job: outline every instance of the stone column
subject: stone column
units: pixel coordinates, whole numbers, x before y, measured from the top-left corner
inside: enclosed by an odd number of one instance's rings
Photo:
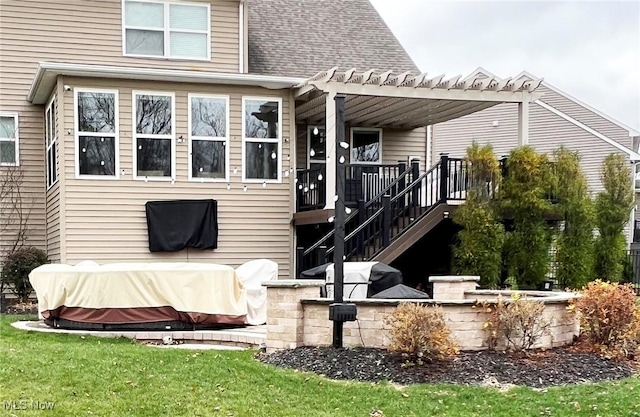
[[[437,301],[444,300],[461,300],[465,299],[465,292],[475,290],[478,284],[480,277],[476,276],[433,276],[429,278],[429,282],[433,283],[433,290],[432,299]]]
[[[304,332],[302,299],[320,298],[320,288],[326,283],[322,280],[275,280],[262,283],[267,289],[267,353],[283,349],[292,349],[302,345]]]

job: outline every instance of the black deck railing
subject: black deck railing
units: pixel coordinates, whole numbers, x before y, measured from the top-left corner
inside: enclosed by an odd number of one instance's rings
[[[398,178],[407,170],[407,164],[404,160],[396,164],[372,164],[362,165],[350,164],[342,165],[339,169],[345,169],[345,204],[350,207],[355,208],[360,200],[370,200]],[[296,177],[296,208],[298,212],[322,209],[326,204],[326,174],[325,167],[297,170]],[[403,183],[397,186],[402,187]]]
[[[640,242],[640,221],[638,220],[634,220],[634,221],[633,242],[636,243]]]
[[[359,200],[355,210],[351,211],[345,222],[345,254],[348,259],[368,260],[373,258],[435,207],[439,204],[451,200],[464,200],[470,183],[468,172],[468,164],[462,159],[449,157],[444,154],[439,162],[420,176],[418,161],[413,161],[409,170],[398,171],[395,178],[380,185],[377,193],[363,191],[362,195],[371,197]],[[298,249],[298,272],[332,260],[333,254],[333,230],[307,249]]]

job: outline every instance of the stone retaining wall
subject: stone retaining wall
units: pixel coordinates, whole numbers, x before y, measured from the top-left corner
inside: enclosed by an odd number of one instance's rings
[[[385,324],[385,318],[391,315],[400,302],[413,302],[431,305],[438,304],[443,310],[446,321],[454,339],[462,350],[481,350],[487,348],[488,336],[483,327],[488,317],[481,310],[473,307],[476,300],[495,300],[499,293],[508,298],[512,292],[506,291],[475,291],[477,277],[438,277],[431,280],[434,284],[434,295],[439,298],[432,300],[349,300],[357,305],[357,321],[344,323],[344,345],[386,348],[389,344],[390,327]],[[325,298],[319,298],[319,289],[325,282],[308,280],[288,280],[265,283],[268,289],[267,351],[294,348],[298,346],[326,346],[332,344],[333,324],[329,319],[329,305],[332,301]],[[538,298],[545,303],[544,317],[552,324],[548,335],[543,336],[536,347],[554,347],[571,343],[579,333],[579,324],[574,314],[567,312],[568,302],[576,296],[568,293],[532,292],[531,296]]]

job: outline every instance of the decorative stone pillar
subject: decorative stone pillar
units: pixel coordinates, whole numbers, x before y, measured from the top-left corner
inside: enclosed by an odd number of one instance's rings
[[[304,313],[301,300],[320,297],[320,288],[326,283],[322,280],[274,280],[265,282],[261,284],[267,288],[267,332],[266,343],[268,352],[284,349],[291,349],[303,345],[304,325],[303,321]]]
[[[433,290],[432,299],[437,301],[444,300],[465,300],[465,292],[476,290],[480,277],[478,276],[433,276],[429,278],[429,282],[433,283]]]

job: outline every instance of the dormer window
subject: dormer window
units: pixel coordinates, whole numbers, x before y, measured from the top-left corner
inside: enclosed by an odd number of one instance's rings
[[[123,42],[124,56],[155,57],[175,59],[209,60],[211,48],[210,35],[210,4],[175,3],[156,1],[136,1],[124,0],[123,17]]]

